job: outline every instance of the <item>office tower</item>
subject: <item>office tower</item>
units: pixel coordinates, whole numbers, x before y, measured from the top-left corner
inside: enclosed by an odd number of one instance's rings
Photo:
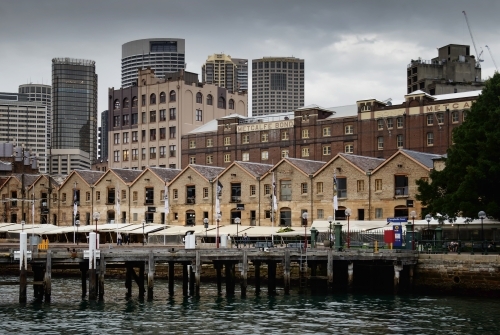
[[[100,131],[99,144],[100,147],[99,160],[103,161],[107,159],[108,157],[108,138],[109,126],[108,124],[109,112],[110,111],[106,110],[101,113],[101,127],[99,127]]]
[[[52,111],[52,94],[50,85],[36,84],[25,84],[19,86],[18,93],[26,94],[28,101],[37,102],[42,103],[40,104],[47,107],[47,114],[46,118],[47,122],[47,146],[49,149],[51,145]]]
[[[48,132],[46,119],[47,113],[47,106],[39,102],[32,102],[28,100],[28,95],[19,93],[0,93],[0,143],[14,143],[15,146],[22,147],[31,154],[24,156],[37,157],[40,172],[45,173],[47,165],[46,153],[47,145],[47,136]]]
[[[407,67],[407,92],[408,94],[418,90],[425,92],[431,95],[435,95],[465,92],[483,89],[484,83],[481,79],[481,69],[479,64],[473,55],[470,55],[470,45],[464,45],[450,44],[438,49],[438,57],[429,60],[413,59]]]
[[[285,113],[290,112],[304,106],[304,60],[293,57],[263,57],[265,58],[252,60],[252,116],[257,116],[280,113]]]
[[[248,91],[248,60],[244,59],[231,58],[231,55],[219,54],[210,55],[202,67],[202,82],[204,83],[211,84],[228,89],[231,92],[244,91]]]
[[[131,41],[122,45],[122,88],[137,85],[138,69],[149,68],[154,69],[156,77],[163,78],[168,73],[173,73],[185,68],[185,40],[172,38],[158,38],[154,39],[144,39]]]
[[[95,71],[95,62],[91,60],[64,58],[53,58],[52,63],[52,82],[53,96],[52,100],[53,110],[53,126],[51,158],[51,173],[68,174],[74,169],[90,169],[91,163],[95,161],[97,157],[97,77]]]
[[[117,168],[142,169],[148,166],[153,167],[165,167],[177,169],[181,167],[181,136],[196,128],[208,123],[212,120],[233,114],[239,114],[245,117],[248,113],[246,92],[231,93],[226,89],[210,84],[201,84],[198,80],[198,75],[182,70],[172,75],[167,79],[160,79],[155,76],[152,69],[139,70],[139,86],[117,89],[109,88],[109,151],[108,168]],[[206,143],[208,150],[217,144],[211,143]]]

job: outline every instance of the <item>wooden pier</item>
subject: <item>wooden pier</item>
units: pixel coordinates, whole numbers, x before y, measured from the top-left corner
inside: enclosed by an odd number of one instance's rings
[[[222,285],[224,280],[226,295],[235,295],[237,280],[239,284],[241,297],[246,297],[250,278],[257,294],[261,291],[261,269],[267,268],[267,292],[271,295],[275,294],[278,283],[283,287],[285,294],[289,294],[293,284],[299,289],[313,289],[318,287],[317,283],[321,282],[326,293],[338,289],[352,290],[354,286],[379,285],[382,279],[384,285],[391,287],[395,294],[399,292],[402,279],[406,287],[410,287],[413,280],[413,270],[418,258],[417,253],[407,250],[383,250],[377,253],[372,250],[350,250],[338,251],[326,248],[311,249],[283,248],[271,248],[263,250],[256,248],[232,249],[186,249],[159,246],[155,247],[149,246],[145,248],[135,247],[122,247],[110,249],[100,249],[94,270],[89,264],[88,250],[78,250],[57,248],[51,248],[43,252],[35,252],[28,262],[33,274],[33,281],[28,281],[26,277],[26,269],[20,268],[20,282],[0,283],[0,285],[20,285],[20,302],[26,302],[26,287],[33,284],[34,299],[50,302],[51,296],[53,269],[78,269],[81,273],[81,294],[82,298],[88,294],[90,300],[103,300],[105,295],[105,278],[107,269],[119,268],[124,269],[126,296],[131,297],[135,286],[140,299],[153,300],[154,278],[168,279],[168,294],[174,295],[174,269],[182,267],[182,291],[184,296],[200,296],[202,266],[209,267],[214,270],[218,293],[222,295]],[[10,264],[19,264],[19,260],[14,260],[14,251],[0,252],[0,267]],[[168,276],[155,278],[156,268],[160,265],[168,267]],[[292,280],[292,268],[298,269],[298,277]],[[253,277],[249,278],[249,267],[253,267]],[[279,267],[280,278],[277,277]]]

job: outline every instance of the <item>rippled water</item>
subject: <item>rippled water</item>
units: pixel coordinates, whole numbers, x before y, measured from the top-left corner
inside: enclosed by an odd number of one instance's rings
[[[155,280],[155,300],[151,302],[125,299],[124,280],[106,279],[105,301],[98,303],[80,299],[80,281],[74,278],[67,279],[55,278],[53,282],[52,302],[48,304],[30,302],[23,306],[18,303],[18,286],[0,286],[0,334],[199,334],[378,334],[500,334],[500,302],[492,299],[445,297],[340,294],[320,296],[302,295],[294,293],[286,297],[278,288],[278,296],[268,297],[264,289],[258,297],[250,289],[247,298],[218,296],[215,284],[202,283],[201,298],[183,298],[181,286],[176,286],[176,296],[168,298],[167,281]],[[32,296],[32,289],[28,288],[28,301]],[[138,293],[135,286],[133,295]]]

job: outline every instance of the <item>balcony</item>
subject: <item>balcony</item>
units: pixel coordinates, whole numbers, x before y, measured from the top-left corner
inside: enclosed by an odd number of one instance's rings
[[[406,187],[396,187],[395,190],[395,197],[408,197],[408,186],[404,186]]]
[[[231,203],[240,203],[241,201],[241,196],[231,196]]]

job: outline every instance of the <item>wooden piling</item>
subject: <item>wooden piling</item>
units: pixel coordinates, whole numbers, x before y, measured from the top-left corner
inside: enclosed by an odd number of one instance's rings
[[[332,249],[329,249],[327,252],[327,273],[328,289],[330,292],[333,291],[333,254]]]
[[[49,248],[49,250],[47,250],[46,259],[46,265],[44,277],[44,288],[45,302],[47,303],[51,301],[51,272],[52,264],[51,260],[52,254],[52,252]]]
[[[222,264],[218,262],[214,263],[214,265],[216,270],[216,274],[217,290],[219,296],[221,294],[222,286],[222,276],[221,272]]]
[[[284,292],[287,296],[290,292],[290,281],[291,277],[290,270],[291,272],[290,255],[290,251],[285,249],[285,253],[283,263],[283,267],[284,269],[283,274],[284,288]]]
[[[168,281],[169,295],[172,296],[174,295],[174,269],[175,263],[173,262],[168,262]]]
[[[246,297],[247,287],[248,266],[248,264],[247,251],[243,249],[243,252],[241,264],[241,280],[240,284],[241,288],[241,297]]]
[[[402,265],[394,265],[394,294],[397,294],[399,290],[400,278],[400,271],[402,271],[403,267]]]
[[[146,263],[142,262],[139,265],[139,274],[138,278],[139,294],[139,299],[143,300],[144,299],[145,291],[145,264]]]
[[[127,298],[130,298],[132,294],[132,284],[133,270],[132,265],[130,262],[126,262],[125,264],[126,268],[126,275],[125,286],[127,290],[126,295]]]
[[[20,285],[19,298],[19,302],[22,303],[26,303],[27,299],[27,294],[26,290],[27,286],[27,271],[25,268],[24,264],[21,265],[20,275],[20,279],[19,283]]]
[[[200,289],[201,269],[201,260],[200,251],[198,250],[196,251],[195,268],[195,291],[194,293],[196,297],[199,297],[200,295]]]
[[[272,261],[271,261],[267,263],[268,267],[268,295],[276,295],[276,271],[277,263]]]
[[[410,291],[413,291],[414,277],[414,265],[409,265],[409,287]]]
[[[192,265],[188,265],[189,275],[189,294],[190,296],[194,296],[195,284],[195,279],[194,266]]]
[[[256,294],[260,294],[261,288],[260,268],[261,263],[260,261],[256,261],[252,264],[254,264],[255,272],[255,290]]]
[[[98,298],[99,296],[99,301],[103,301],[104,299],[104,295],[105,291],[104,286],[104,280],[106,265],[105,259],[102,256],[99,263],[98,286],[99,290]]]
[[[353,288],[353,264],[351,261],[348,265],[348,289],[350,292]]]
[[[152,302],[153,298],[154,278],[155,269],[155,265],[154,256],[152,251],[151,249],[149,253],[148,264],[148,268],[147,287],[148,287],[147,292],[147,300]]]
[[[183,273],[182,281],[183,295],[184,297],[188,296],[188,271],[187,266],[189,266],[185,263],[182,263],[182,267]]]
[[[230,262],[225,262],[225,266],[226,284],[226,294],[229,296],[234,296],[235,290],[235,286],[234,267],[234,263]]]
[[[81,262],[79,263],[81,276],[80,275],[81,281],[81,290],[82,288],[81,298],[83,299],[86,297],[87,293],[87,274],[89,266],[87,262]]]

